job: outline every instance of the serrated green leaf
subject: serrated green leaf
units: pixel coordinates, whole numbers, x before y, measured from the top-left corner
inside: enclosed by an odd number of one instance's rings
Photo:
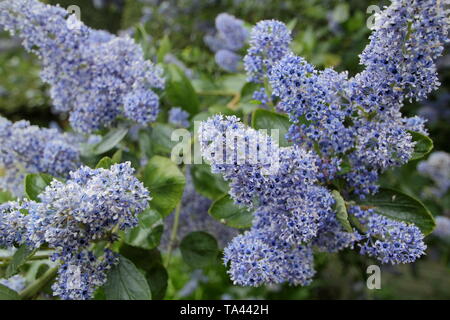
[[[211,216],[227,226],[235,228],[247,228],[251,227],[253,218],[253,214],[243,207],[236,205],[229,195],[225,194],[213,202],[208,212]]]
[[[28,174],[25,178],[25,193],[29,199],[36,201],[39,201],[38,196],[39,194],[43,192],[48,185],[55,179],[51,176],[47,174],[41,173],[37,174]]]
[[[279,145],[283,147],[291,145],[286,139],[286,135],[291,125],[289,121],[288,117],[282,114],[267,110],[262,109],[258,109],[253,112],[252,119],[252,127],[256,129],[269,129],[268,133],[270,136],[270,129],[279,129]]]
[[[124,139],[128,132],[128,128],[116,128],[107,133],[102,139],[99,143],[94,146],[92,151],[94,155],[100,155],[105,153],[109,151],[115,147]]]
[[[355,202],[368,208],[372,208],[374,212],[392,219],[405,222],[410,224],[414,224],[421,229],[422,232],[426,235],[432,232],[435,226],[435,222],[432,215],[422,202],[403,193],[395,190],[385,188],[381,188],[377,194],[371,196],[367,196],[365,200],[356,199]]]
[[[219,252],[218,245],[216,239],[208,233],[199,231],[201,232],[193,232],[189,234],[181,241],[180,248],[183,259],[188,265],[194,268],[203,268],[212,265],[216,263]]]
[[[123,256],[119,256],[119,260],[118,264],[112,267],[107,276],[107,281],[103,287],[106,299],[111,300],[151,300],[151,292],[144,274],[140,272],[132,262]]]
[[[336,217],[343,227],[347,232],[353,232],[353,228],[352,228],[348,219],[348,215],[346,206],[345,201],[341,195],[337,190],[332,190],[332,194],[335,200],[335,203]]]
[[[153,156],[147,165],[144,172],[144,185],[149,189],[152,199],[150,203],[151,208],[156,210],[164,217],[170,214],[181,200],[183,193],[186,180],[183,173],[180,170],[177,165],[167,158],[159,156]]]

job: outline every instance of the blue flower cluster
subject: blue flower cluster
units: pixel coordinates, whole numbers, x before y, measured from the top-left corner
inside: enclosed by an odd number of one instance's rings
[[[236,52],[242,49],[246,45],[248,37],[248,31],[242,20],[238,19],[231,15],[226,13],[221,13],[216,18],[215,24],[217,31],[215,35],[208,35],[203,39],[210,49],[216,53],[215,56],[216,63],[224,70],[230,72],[236,72],[242,57],[238,54]]]
[[[182,127],[187,128],[190,126],[189,117],[189,113],[183,110],[182,108],[178,107],[174,107],[169,110],[169,117],[168,122],[178,127]]]
[[[444,7],[435,0],[417,1],[395,0],[390,7],[383,11],[378,19],[369,43],[361,56],[361,63],[367,68],[351,79],[346,72],[339,73],[331,69],[319,71],[300,57],[288,52],[277,61],[271,62],[264,75],[268,78],[273,89],[273,94],[281,100],[277,108],[289,115],[293,124],[288,134],[291,140],[308,148],[318,149],[325,163],[334,162],[339,166],[331,171],[339,171],[343,158],[353,169],[343,177],[360,197],[377,191],[376,182],[379,174],[390,167],[404,164],[411,158],[415,144],[409,131],[414,131],[426,134],[423,118],[403,118],[400,111],[406,99],[422,99],[439,85],[435,62],[442,53],[444,43],[448,42],[447,25]],[[248,68],[250,78],[255,74]]]
[[[54,293],[64,299],[90,299],[97,286],[103,284],[106,279],[105,271],[113,265],[116,259],[115,254],[108,248],[100,255],[94,253],[93,245],[100,240],[110,244],[116,240],[118,231],[137,226],[137,216],[148,207],[149,193],[140,181],[133,176],[134,171],[128,163],[113,165],[109,170],[84,167],[70,173],[69,179],[65,182],[54,180],[39,196],[41,202],[28,201],[6,203],[0,207],[0,245],[8,245],[25,243],[31,247],[39,248],[43,244],[56,250],[52,259],[61,263],[58,273],[57,280],[53,286]]]
[[[42,65],[41,79],[49,85],[55,111],[70,114],[69,120],[75,130],[88,133],[111,125],[121,115],[142,124],[146,124],[155,120],[159,106],[159,98],[150,88],[163,88],[162,71],[144,58],[142,49],[130,37],[118,37],[103,31],[93,30],[86,26],[73,15],[69,15],[67,11],[57,6],[46,5],[36,0],[8,0],[0,3],[0,27],[20,36],[26,49],[34,53],[40,58]]]
[[[35,126],[24,120],[13,123],[0,116],[0,190],[6,190],[11,192],[15,196],[21,196],[23,193],[23,179],[27,173],[46,173],[56,177],[67,177],[70,171],[76,169],[80,165],[78,148],[71,143],[71,137],[63,134],[54,129],[41,128]]]
[[[425,176],[431,178],[435,186],[433,187],[432,192],[436,197],[441,197],[446,194],[450,187],[450,154],[442,151],[438,151],[432,153],[426,161],[420,162],[417,168],[420,173]]]
[[[308,284],[313,274],[311,246],[306,243],[311,243],[332,220],[339,229],[332,207],[335,201],[329,191],[318,184],[319,157],[299,147],[279,147],[276,141],[264,133],[246,127],[234,116],[225,117],[218,115],[200,124],[199,139],[203,157],[211,164],[212,172],[222,174],[230,184],[230,194],[236,203],[255,210],[253,226],[251,230],[235,239],[225,251],[225,262],[231,262],[230,275],[236,284],[256,286],[265,283],[281,283],[287,281],[293,284]],[[269,260],[277,263],[270,270]]]
[[[244,65],[250,82],[263,83],[266,74],[271,71],[272,66],[290,51],[289,47],[291,40],[291,34],[288,28],[283,23],[273,20],[266,20],[260,22],[252,29],[250,39],[250,47],[244,59]]]

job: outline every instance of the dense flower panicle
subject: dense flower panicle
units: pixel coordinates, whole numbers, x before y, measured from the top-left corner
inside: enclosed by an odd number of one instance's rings
[[[41,202],[27,201],[22,203],[10,202],[0,206],[0,246],[10,246],[14,244],[24,244],[37,248],[44,244],[56,251],[51,258],[62,263],[57,280],[53,287],[54,293],[64,299],[90,299],[96,287],[104,283],[106,277],[105,272],[117,259],[109,249],[99,256],[90,251],[92,245],[99,241],[114,242],[117,237],[116,232],[137,226],[139,214],[148,208],[149,192],[138,179],[133,176],[134,171],[129,162],[114,165],[109,169],[92,169],[84,167],[70,173],[69,179],[65,182],[54,180],[39,196]]]
[[[265,284],[276,284],[283,283],[287,281],[291,284],[296,285],[308,285],[315,273],[313,262],[313,256],[311,248],[307,246],[292,246],[284,244],[283,242],[273,241],[267,238],[256,230],[251,230],[235,238],[224,251],[224,260],[225,264],[230,263],[230,268],[228,272],[234,284],[246,286],[259,286]]]
[[[204,231],[214,236],[221,248],[225,247],[239,232],[235,229],[228,227],[211,217],[208,213],[209,208],[211,207],[212,201],[209,199],[199,194],[195,189],[190,171],[187,169],[186,180],[186,184],[181,202],[181,209],[179,217],[180,220],[178,226],[177,238],[180,240],[190,233],[197,231]],[[165,249],[168,247],[170,240],[170,235],[175,217],[174,213],[173,213],[164,220],[165,227],[161,240],[161,247]]]
[[[15,202],[8,202],[0,205],[0,247],[11,247],[15,244],[19,243],[23,243],[26,241],[27,233],[26,227],[27,221],[26,223],[27,218],[23,214],[21,211],[24,207],[23,204]]]
[[[104,253],[100,258],[95,256],[93,252],[87,251],[83,251],[71,257],[64,257],[62,264],[58,270],[58,274],[55,282],[52,286],[54,296],[58,296],[64,300],[87,300],[92,298],[96,289],[106,283],[107,277],[107,272],[117,261],[117,257],[115,253],[110,250],[106,249]]]
[[[222,50],[217,51],[215,55],[215,60],[217,64],[220,67],[226,71],[231,72],[236,72],[238,69],[240,62],[242,58],[241,56],[231,51],[224,49],[220,49]]]
[[[29,122],[24,120],[13,123],[4,118],[0,117],[0,189],[7,190],[17,197],[23,195],[23,179],[27,173],[46,173],[58,177],[67,177],[70,171],[76,169],[80,164],[79,159],[80,155],[76,144],[73,144],[70,136],[61,133],[54,129],[41,128],[30,124]]]
[[[439,216],[435,218],[436,222],[436,227],[432,234],[436,235],[438,237],[445,239],[450,239],[450,219],[447,217],[443,216]]]
[[[46,242],[51,248],[60,248],[65,256],[64,251],[71,251],[84,248],[94,241],[108,237],[109,233],[115,228],[122,230],[137,226],[137,215],[142,212],[148,207],[149,193],[140,181],[133,176],[134,170],[128,162],[112,166],[109,170],[103,169],[91,169],[87,167],[83,167],[76,171],[71,173],[67,182],[53,181],[40,196],[41,203],[31,207],[29,211],[30,220],[28,228],[29,234],[28,240],[38,246]]]
[[[238,19],[231,15],[226,13],[220,13],[216,18],[215,22],[218,33],[217,37],[224,42],[224,48],[229,50],[234,51],[241,49],[246,43],[248,36],[248,32],[244,25],[244,23],[242,20]]]
[[[365,254],[378,259],[383,263],[397,264],[404,263],[411,263],[421,256],[425,254],[426,246],[424,242],[424,236],[416,225],[393,220],[375,213],[371,210],[364,210],[359,207],[352,207],[349,212],[357,217],[364,227],[365,232],[359,245],[361,254]]]
[[[266,20],[260,22],[252,29],[250,39],[250,47],[244,59],[244,65],[250,82],[262,83],[266,73],[270,72],[274,64],[290,51],[289,47],[291,40],[291,35],[289,30],[283,23],[273,20]]]
[[[118,37],[103,31],[92,30],[60,7],[47,5],[35,0],[8,0],[1,3],[0,27],[20,36],[26,49],[38,55],[42,63],[41,78],[51,86],[50,92],[56,112],[65,112],[70,113],[69,119],[74,129],[81,132],[91,132],[111,125],[119,115],[124,115],[137,122],[146,123],[153,121],[158,111],[158,99],[150,88],[163,88],[162,71],[149,61],[145,61],[142,50],[130,37]]]
[[[444,49],[443,45],[448,41],[448,12],[445,8],[445,1],[435,0],[391,0],[392,4],[377,16],[369,44],[361,55],[361,62],[367,69],[354,79],[361,87],[360,91],[373,93],[376,97],[377,109],[380,113],[389,112],[388,108],[380,111],[381,107],[400,103],[405,99],[415,99],[420,100],[426,98],[429,93],[440,85],[436,70],[436,59],[441,56]],[[358,100],[367,111],[374,110],[375,105],[368,101],[373,99],[371,95]]]
[[[20,275],[15,275],[7,279],[0,279],[0,285],[2,285],[8,287],[8,288],[17,292],[19,292],[25,289],[26,283],[26,279]]]
[[[187,128],[190,126],[189,117],[189,113],[181,108],[179,107],[174,107],[169,110],[169,117],[168,122],[176,126]]]
[[[450,188],[450,154],[442,151],[438,151],[432,153],[426,161],[420,162],[417,168],[419,172],[423,175],[428,177],[433,180],[435,186],[433,189],[433,194],[439,197],[443,196]]]
[[[267,95],[265,88],[260,88],[260,89],[255,91],[253,94],[252,98],[255,100],[259,101],[263,106],[267,105],[269,102],[270,101],[268,96]]]

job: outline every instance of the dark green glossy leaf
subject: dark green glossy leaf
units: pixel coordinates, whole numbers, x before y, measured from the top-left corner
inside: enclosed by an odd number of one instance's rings
[[[12,290],[5,286],[0,284],[0,300],[21,300],[20,296],[19,295],[16,291]]]
[[[353,232],[353,228],[352,228],[348,219],[348,215],[346,206],[345,201],[339,192],[333,189],[332,194],[335,200],[335,204],[336,216],[338,220],[346,231],[349,232]]]
[[[253,112],[252,119],[252,127],[256,129],[268,129],[267,135],[271,135],[270,129],[279,129],[279,142],[280,146],[288,146],[291,144],[286,140],[286,135],[291,125],[287,116],[271,111],[262,109],[258,109]]]
[[[39,194],[43,192],[48,185],[50,185],[51,181],[55,178],[47,174],[41,173],[39,174],[28,174],[25,178],[25,192],[29,199],[36,201],[39,201],[38,196]]]
[[[193,183],[195,188],[197,192],[206,197],[210,199],[214,200],[220,197],[229,190],[228,184],[221,175],[211,173],[211,167],[207,164],[200,164],[198,165],[193,165],[191,168],[191,174]]]
[[[180,248],[183,259],[188,265],[194,268],[203,268],[212,265],[216,263],[219,252],[218,246],[217,242],[215,238],[209,234],[205,232],[193,232],[189,234],[181,241]]]
[[[199,100],[196,92],[190,81],[186,76],[182,70],[176,65],[171,64],[167,66],[167,71],[168,75],[169,75],[165,92],[169,103],[174,106],[178,106],[189,112],[192,116],[199,112]]]
[[[132,262],[123,256],[120,256],[118,264],[116,265],[108,272],[107,281],[103,287],[106,299],[111,300],[151,300],[151,292],[144,274],[140,272]]]
[[[247,228],[251,227],[253,218],[252,212],[249,212],[246,208],[237,206],[229,195],[225,194],[214,202],[213,203],[208,211],[211,216],[218,220],[222,223],[228,226],[235,228]]]
[[[368,208],[372,208],[376,213],[392,219],[414,224],[421,229],[424,234],[428,234],[431,233],[435,226],[435,222],[433,217],[427,208],[423,204],[422,202],[396,190],[381,188],[378,193],[363,200],[356,200],[357,203]]]
[[[413,141],[417,142],[414,148],[414,152],[412,158],[409,160],[415,160],[423,158],[425,156],[432,151],[433,147],[433,141],[428,137],[422,134],[417,132],[409,131],[409,133],[412,135]]]
[[[147,165],[144,172],[144,184],[150,191],[152,199],[150,203],[151,207],[159,212],[164,217],[170,214],[180,201],[183,194],[185,183],[185,178],[183,173],[179,169],[176,164],[171,161],[170,159],[159,156],[154,156]]]
[[[92,151],[94,155],[100,155],[105,153],[117,146],[124,138],[127,134],[128,130],[127,128],[116,128],[118,129],[114,129],[107,133],[97,145],[95,145]]]

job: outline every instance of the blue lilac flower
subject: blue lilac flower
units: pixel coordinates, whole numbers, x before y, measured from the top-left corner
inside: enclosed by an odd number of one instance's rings
[[[26,284],[26,280],[23,276],[19,275],[15,275],[7,279],[0,279],[0,284],[7,287],[12,290],[19,292],[25,289]]]
[[[250,39],[250,47],[244,59],[244,65],[250,82],[262,83],[266,73],[270,72],[274,64],[290,51],[289,47],[291,40],[290,30],[282,23],[274,20],[266,20],[260,22],[252,29]]]
[[[450,154],[442,151],[438,151],[432,153],[426,161],[420,162],[417,168],[420,173],[425,176],[429,177],[434,183],[433,194],[439,197],[443,196],[450,188]]]
[[[158,109],[155,95],[150,88],[163,88],[164,84],[161,75],[162,71],[149,61],[145,61],[142,50],[130,37],[118,37],[108,33],[91,29],[60,7],[47,5],[35,0],[7,1],[1,2],[0,27],[22,37],[25,49],[36,54],[42,62],[41,79],[49,85],[55,112],[69,113],[69,120],[74,129],[81,132],[91,132],[101,128],[111,126],[118,116],[124,115],[134,121],[143,122],[153,121]],[[127,103],[134,102],[138,105],[123,107],[127,96]]]
[[[225,48],[234,51],[241,49],[246,43],[248,35],[248,32],[244,25],[244,23],[242,20],[238,19],[231,15],[226,13],[220,13],[216,18],[215,22],[218,33],[217,37],[223,41]]]
[[[240,55],[234,53],[234,52],[224,49],[217,51],[215,55],[215,60],[218,65],[224,70],[230,72],[235,72],[238,70],[239,64],[242,58]]]
[[[276,284],[283,283],[287,281],[293,285],[308,285],[315,273],[313,262],[313,255],[310,247],[301,245],[293,246],[287,245],[282,242],[273,241],[269,238],[266,238],[264,234],[259,234],[257,230],[252,230],[240,235],[234,239],[224,251],[224,260],[225,264],[230,263],[229,275],[234,284],[246,286],[259,286],[265,284]]]
[[[23,204],[16,202],[8,202],[0,205],[0,247],[11,247],[16,244],[25,242],[27,235],[26,225],[27,225],[26,218],[21,211],[24,208]]]
[[[28,173],[46,173],[58,177],[67,177],[70,171],[76,169],[79,165],[79,151],[76,144],[71,143],[71,139],[69,135],[62,134],[55,129],[42,128],[35,126],[24,120],[13,123],[4,118],[0,117],[0,189],[7,190],[17,197],[23,195],[23,182],[24,176]]]
[[[138,222],[138,215],[148,208],[149,193],[140,181],[133,176],[134,171],[129,162],[114,165],[109,169],[92,169],[84,167],[70,173],[69,179],[65,182],[54,180],[39,196],[40,202],[28,201],[7,203],[0,206],[0,246],[10,246],[14,244],[26,244],[31,247],[39,248],[43,244],[56,251],[51,258],[61,263],[57,279],[53,286],[54,294],[64,299],[90,299],[96,287],[103,284],[107,278],[105,273],[116,261],[116,255],[107,248],[103,254],[97,255],[91,251],[92,245],[99,241],[114,242],[117,238],[117,231],[135,227]]]
[[[254,92],[252,97],[253,99],[258,101],[264,106],[268,104],[269,102],[269,97],[267,96],[266,89],[264,88],[260,88]]]
[[[416,225],[394,220],[375,213],[372,209],[366,210],[359,207],[351,207],[349,214],[356,216],[365,229],[363,237],[359,244],[361,253],[377,259],[383,263],[397,264],[404,263],[411,263],[424,254],[426,247],[424,240],[424,236]]]
[[[178,107],[174,107],[169,110],[169,117],[168,122],[176,126],[187,128],[190,126],[189,117],[189,113],[183,110],[182,108]]]
[[[436,227],[434,231],[433,232],[434,235],[443,239],[450,239],[450,219],[447,217],[443,216],[439,216],[435,218],[436,222]]]
[[[248,36],[248,32],[245,26],[243,21],[229,14],[225,13],[220,13],[216,18],[215,22],[217,33],[214,35],[206,35],[204,39],[205,42],[212,51],[217,52],[224,49],[230,51],[237,51],[244,47],[247,41]]]

